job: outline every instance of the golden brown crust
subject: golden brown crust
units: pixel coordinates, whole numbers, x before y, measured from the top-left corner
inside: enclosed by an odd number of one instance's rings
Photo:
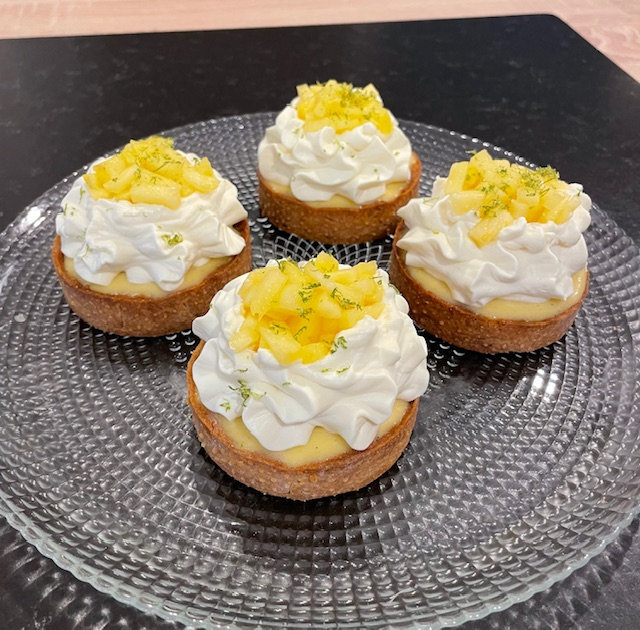
[[[245,248],[228,262],[217,268],[197,285],[169,293],[162,297],[153,298],[149,297],[104,294],[94,291],[66,271],[59,236],[55,237],[52,249],[52,260],[65,297],[72,310],[82,319],[91,325],[101,330],[121,335],[142,336],[160,336],[188,329],[191,325],[194,318],[205,313],[209,307],[212,296],[229,281],[251,269],[251,250],[248,220],[244,220],[234,226],[246,242]]]
[[[397,247],[397,242],[404,232],[405,226],[401,223],[396,231],[392,248],[390,268],[390,280],[407,300],[410,310],[410,315],[417,324],[426,331],[446,341],[462,348],[484,353],[527,352],[541,348],[560,339],[571,326],[588,290],[588,275],[583,294],[579,301],[564,311],[553,317],[535,321],[500,319],[483,316],[461,306],[445,301],[422,287],[410,274],[404,261],[404,252]]]
[[[313,240],[328,244],[346,244],[366,242],[392,234],[398,221],[396,212],[418,193],[421,165],[417,154],[412,153],[410,179],[395,199],[387,201],[378,201],[360,206],[347,208],[338,207],[316,208],[287,195],[276,192],[260,174],[258,191],[261,214],[269,219],[274,226],[309,240]]]
[[[393,465],[405,449],[415,424],[419,398],[410,403],[401,421],[381,437],[377,439],[364,451],[355,451],[324,461],[296,467],[291,467],[260,454],[237,447],[226,435],[217,423],[226,421],[223,417],[209,410],[202,404],[192,377],[192,366],[205,343],[201,342],[192,355],[187,372],[188,400],[193,412],[192,418],[201,444],[214,462],[235,479],[266,494],[300,500],[306,500],[334,495],[359,489],[376,479]]]

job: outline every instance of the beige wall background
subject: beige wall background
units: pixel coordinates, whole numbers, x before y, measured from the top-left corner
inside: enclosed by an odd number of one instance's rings
[[[270,26],[395,21],[545,13],[557,15],[592,44],[640,82],[640,0],[394,0],[390,9],[390,0],[121,0],[0,0],[0,38],[11,38],[139,32],[200,30]]]

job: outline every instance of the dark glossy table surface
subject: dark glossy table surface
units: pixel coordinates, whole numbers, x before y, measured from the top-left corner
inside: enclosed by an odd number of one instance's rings
[[[373,82],[397,117],[437,125],[499,144],[540,164],[553,164],[566,180],[583,182],[587,191],[636,241],[640,243],[640,141],[640,85],[557,19],[548,15],[504,18],[295,28],[0,41],[0,227],[4,227],[33,199],[68,174],[131,138],[204,119],[232,114],[280,109],[292,96],[295,85],[333,77],[360,85]],[[1,628],[162,628],[174,626],[115,601],[72,577],[40,554],[3,521],[0,525],[0,592]],[[567,579],[511,609],[465,625],[469,628],[637,628],[640,614],[640,546],[637,519],[606,550]]]

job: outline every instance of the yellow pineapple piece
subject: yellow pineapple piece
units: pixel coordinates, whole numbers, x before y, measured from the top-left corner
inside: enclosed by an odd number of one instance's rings
[[[331,288],[336,287],[337,283],[346,285],[350,284],[354,282],[358,279],[358,273],[355,267],[351,267],[347,269],[338,270],[332,273],[330,279],[333,284]]]
[[[494,216],[487,216],[474,225],[469,232],[469,237],[480,247],[494,240],[503,228],[513,223],[514,219],[509,210],[498,210]]]
[[[199,192],[206,193],[212,192],[218,186],[218,181],[213,177],[204,175],[191,166],[186,166],[183,168],[182,175],[183,179],[186,183]]]
[[[489,153],[486,149],[482,149],[482,150],[473,154],[469,161],[469,165],[475,167],[479,172],[483,172],[492,168],[493,164],[493,159]]]
[[[365,314],[370,316],[376,319],[380,316],[386,305],[382,302],[378,302],[362,307]]]
[[[526,220],[528,214],[531,207],[527,204],[523,202],[516,199],[513,199],[510,203],[510,211],[514,219],[521,217],[525,217]]]
[[[368,261],[366,262],[362,262],[357,264],[354,268],[359,279],[374,277],[377,272],[377,264],[373,261]]]
[[[342,315],[342,308],[326,291],[322,290],[314,301],[312,305],[318,316],[328,319],[339,319]]]
[[[208,177],[213,177],[214,173],[212,165],[207,157],[204,157],[198,160],[197,160],[194,166],[195,170],[201,174]]]
[[[476,188],[480,185],[483,180],[483,173],[478,167],[473,164],[469,163],[467,167],[465,176],[462,188],[465,190],[472,190]]]
[[[308,85],[304,84],[297,86],[298,97],[297,112],[300,119],[304,121],[304,129],[310,132],[317,131],[327,126],[333,127],[338,134],[355,128],[366,122],[371,122],[384,134],[390,133],[393,128],[393,122],[389,111],[384,108],[379,95],[374,86],[370,84],[363,88],[355,88],[350,84],[330,80],[323,84]]]
[[[286,283],[286,277],[278,271],[277,267],[275,268],[267,268],[268,273],[264,274],[258,290],[254,291],[254,296],[249,305],[251,314],[259,318],[266,314],[276,303],[278,295]]]
[[[458,162],[452,164],[445,185],[445,194],[448,194],[462,191],[465,180],[468,164],[467,162]]]
[[[298,355],[303,364],[308,364],[320,360],[329,354],[331,348],[330,344],[323,342],[313,342],[305,345],[300,348]]]
[[[126,167],[110,180],[103,184],[104,189],[109,193],[116,194],[122,193],[127,190],[130,189],[139,167],[135,165],[126,166]]]
[[[338,261],[331,255],[325,252],[320,252],[317,257],[305,265],[305,271],[307,266],[314,267],[319,271],[323,273],[329,273],[339,271],[339,266]]]
[[[230,340],[230,345],[233,350],[238,353],[249,348],[254,351],[258,349],[260,338],[258,327],[258,319],[250,315],[246,315],[240,327],[233,335]]]
[[[177,209],[180,204],[180,191],[178,187],[160,186],[155,186],[151,184],[138,184],[131,187],[129,195],[132,203],[142,203],[163,205],[171,209]]]
[[[277,360],[284,365],[289,365],[297,360],[301,347],[300,343],[296,340],[291,332],[288,328],[279,322],[270,322],[272,323],[259,325],[260,341],[260,347],[270,350]]]
[[[94,170],[99,180],[103,183],[110,180],[123,170],[127,166],[121,156],[116,154],[116,155],[110,157],[96,165],[95,164]]]
[[[568,188],[562,188],[554,187],[542,196],[541,201],[545,208],[541,215],[540,221],[553,221],[557,223],[564,223],[579,204],[579,197],[575,192]]]
[[[472,190],[464,190],[466,191],[452,192],[449,196],[452,209],[455,214],[462,215],[470,211],[479,208],[484,203],[485,195],[482,191]]]

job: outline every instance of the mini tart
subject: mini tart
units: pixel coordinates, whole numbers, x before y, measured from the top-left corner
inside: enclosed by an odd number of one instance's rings
[[[234,227],[244,239],[246,244],[242,251],[216,269],[196,285],[168,293],[161,297],[132,296],[100,293],[95,291],[68,273],[65,269],[60,237],[56,235],[52,249],[52,260],[66,300],[73,311],[82,319],[94,327],[104,331],[123,335],[151,337],[173,333],[190,328],[194,318],[206,312],[213,295],[232,279],[251,270],[251,246],[248,220],[237,223]]]
[[[258,171],[259,184],[258,191],[261,214],[281,230],[295,234],[308,240],[313,240],[328,244],[350,244],[371,241],[393,233],[398,221],[396,212],[418,193],[421,165],[419,158],[415,152],[411,156],[409,180],[394,199],[383,201],[374,201],[365,205],[349,207],[315,207],[291,196],[276,192]]]
[[[207,453],[215,463],[233,478],[265,494],[299,500],[307,500],[335,495],[359,489],[377,478],[393,466],[408,444],[416,420],[419,398],[410,403],[400,422],[362,451],[353,450],[346,454],[323,461],[296,467],[289,466],[263,455],[240,448],[232,442],[218,424],[227,421],[224,417],[209,410],[202,403],[192,376],[192,366],[204,346],[202,341],[194,352],[189,362],[187,372],[188,401],[192,409],[192,418],[200,442]]]
[[[397,228],[392,247],[389,275],[391,281],[409,303],[410,315],[415,323],[426,331],[450,343],[465,349],[485,353],[528,352],[536,350],[559,340],[572,325],[588,291],[588,274],[583,293],[579,300],[564,311],[550,318],[539,320],[525,320],[490,318],[440,298],[427,290],[412,277],[405,263],[405,252],[398,247],[397,243],[407,229],[402,222]]]

